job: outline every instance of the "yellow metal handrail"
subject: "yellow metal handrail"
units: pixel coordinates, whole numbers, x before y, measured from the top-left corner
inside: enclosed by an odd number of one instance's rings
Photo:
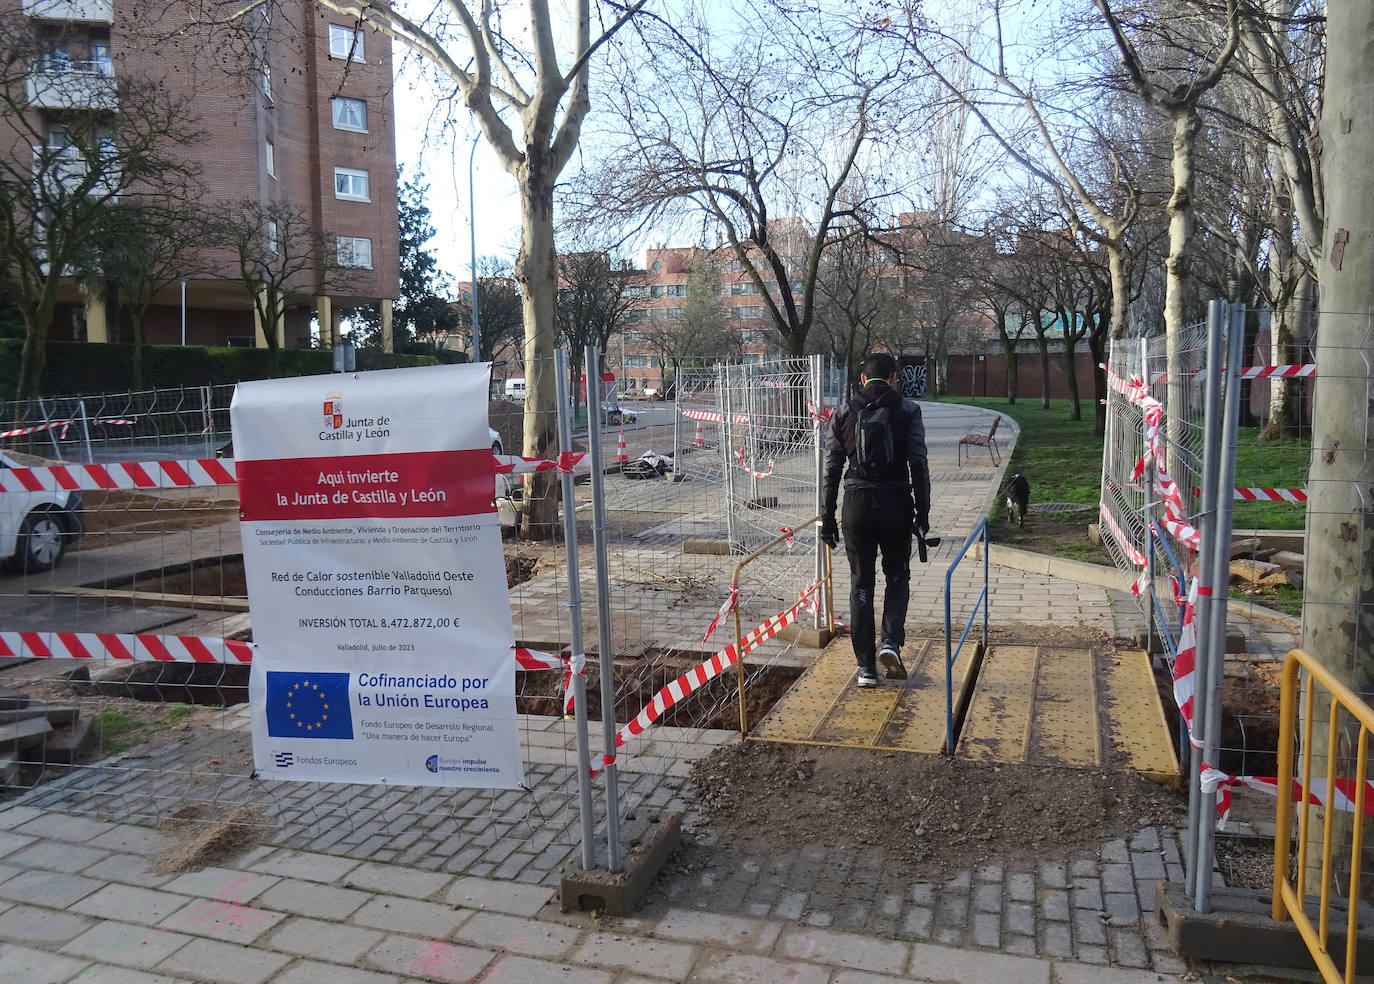
[[[747,713],[745,699],[745,688],[743,636],[739,604],[735,603],[734,610],[735,642],[741,738],[748,736]],[[785,532],[749,555],[739,562],[734,569],[731,584],[738,590],[742,569],[774,547],[792,538],[802,529],[813,524],[820,524],[822,518],[818,515],[799,524],[789,532]],[[833,611],[832,578],[830,551],[828,547],[822,550],[824,573],[822,577],[825,600],[823,611],[828,614]]]
[[[1273,906],[1274,920],[1292,919],[1324,979],[1330,984],[1354,982],[1360,894],[1361,857],[1369,735],[1374,729],[1374,709],[1303,649],[1293,649],[1288,655],[1283,666],[1279,732]],[[1327,949],[1335,811],[1330,807],[1337,793],[1338,726],[1342,709],[1359,725],[1354,786],[1354,818],[1351,827],[1351,870],[1343,974]],[[1330,696],[1326,751],[1326,807],[1323,820],[1318,918],[1316,927],[1304,908],[1307,876],[1308,840],[1312,785],[1314,708],[1319,687]],[[1302,810],[1298,820],[1296,883],[1289,883],[1288,868],[1294,791],[1294,747],[1297,719],[1300,673],[1305,670],[1309,684],[1303,696],[1301,792]]]

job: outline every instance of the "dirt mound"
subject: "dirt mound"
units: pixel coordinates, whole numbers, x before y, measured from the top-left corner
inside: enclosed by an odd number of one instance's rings
[[[220,821],[210,822],[206,805],[195,805],[174,811],[158,828],[179,838],[179,842],[153,860],[153,870],[164,873],[176,873],[199,870],[209,865],[225,861],[250,849],[260,842],[267,829],[262,809],[255,807],[237,807]]]
[[[883,848],[889,864],[906,866],[913,877],[955,871],[996,859],[1011,867],[1026,867],[1096,849],[1106,841],[1131,835],[1146,825],[1177,823],[1186,812],[1186,798],[1129,772],[979,764],[944,757],[751,741],[722,748],[694,766],[693,778],[709,811],[709,824],[723,839],[737,844],[752,841],[794,845],[821,841],[843,847],[862,845]]]

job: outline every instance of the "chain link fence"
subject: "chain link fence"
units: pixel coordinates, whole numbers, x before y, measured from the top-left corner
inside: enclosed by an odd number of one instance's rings
[[[26,794],[33,805],[146,824],[178,819],[211,832],[226,827],[275,844],[377,857],[378,840],[398,863],[521,880],[546,879],[577,853],[581,773],[566,670],[518,672],[516,694],[527,786],[515,791],[280,783],[253,775],[243,648],[252,639],[231,460],[222,475],[196,472],[177,485],[171,468],[148,463],[176,458],[192,473],[225,444],[231,386],[37,402],[4,408],[12,421],[59,425],[6,439],[14,476],[25,466],[83,476],[114,475],[127,487],[82,488],[68,511],[81,517],[82,532],[62,531],[62,554],[49,570],[19,568],[0,576],[0,635],[10,646],[0,684],[15,692],[5,705],[26,721],[0,760],[7,795]],[[607,823],[606,772],[616,774],[615,814],[623,822],[683,806],[692,761],[739,737],[739,686],[733,668],[661,711],[654,727],[617,745],[615,736],[671,684],[727,645],[735,631],[732,613],[707,632],[732,592],[732,573],[745,552],[798,529],[750,570],[736,603],[744,633],[792,608],[816,578],[816,530],[802,525],[817,513],[817,443],[822,410],[818,359],[681,371],[674,402],[629,402],[623,424],[593,418],[572,434],[572,451],[590,453],[573,472],[574,541],[564,542],[558,473],[540,472],[497,481],[516,639],[521,646],[577,664],[572,619],[580,624],[595,769],[594,823]],[[753,726],[802,670],[792,642],[783,634],[761,640],[743,661],[747,721]],[[558,409],[496,399],[489,413],[505,450],[557,459]],[[86,646],[87,658],[38,658],[49,631]],[[37,501],[25,492],[3,493],[3,523],[18,526]],[[50,489],[45,510],[68,509],[63,489]],[[82,425],[129,429],[86,441]],[[118,413],[137,423],[98,425],[95,420]],[[601,686],[602,655],[609,659],[609,688]],[[527,365],[527,379],[559,367]],[[595,751],[603,747],[616,758],[609,770]],[[77,656],[65,643],[50,656]]]

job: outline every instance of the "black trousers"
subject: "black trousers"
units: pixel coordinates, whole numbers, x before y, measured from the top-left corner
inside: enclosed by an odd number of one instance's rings
[[[859,667],[876,668],[876,652],[874,600],[877,558],[881,552],[885,586],[882,616],[882,641],[894,644],[899,650],[905,639],[905,623],[909,598],[910,557],[912,544],[912,511],[910,493],[904,490],[847,489],[844,496],[841,527],[845,549],[851,572],[850,612],[852,645]]]

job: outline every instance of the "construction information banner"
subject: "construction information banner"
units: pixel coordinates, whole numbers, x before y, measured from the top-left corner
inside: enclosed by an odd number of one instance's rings
[[[250,382],[238,386],[231,409],[244,561],[255,645],[250,686],[254,760],[259,777],[288,780],[515,788],[523,781],[514,694],[513,630],[498,518],[493,506],[494,466],[487,423],[488,367],[462,365]]]

